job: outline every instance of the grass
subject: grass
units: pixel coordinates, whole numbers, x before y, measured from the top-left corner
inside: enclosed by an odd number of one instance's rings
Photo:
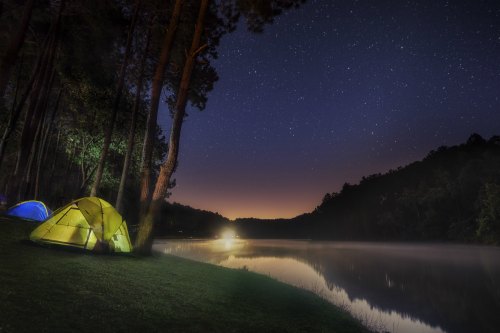
[[[131,331],[146,332],[360,332],[367,332],[361,325],[346,313],[309,292],[280,283],[268,277],[241,270],[233,270],[170,256],[159,256],[144,258],[84,254],[36,246],[27,241],[28,235],[37,224],[31,222],[1,218],[0,226],[0,332],[23,332],[27,331],[56,332],[68,331],[117,332]]]

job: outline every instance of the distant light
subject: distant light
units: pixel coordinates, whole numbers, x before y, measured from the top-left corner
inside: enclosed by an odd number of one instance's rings
[[[229,240],[234,239],[236,238],[236,234],[234,230],[230,229],[225,229],[221,234],[221,238],[225,240]]]

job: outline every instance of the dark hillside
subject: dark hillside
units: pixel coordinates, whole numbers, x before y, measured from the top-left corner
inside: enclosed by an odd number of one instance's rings
[[[210,238],[218,235],[230,221],[226,218],[217,213],[197,209],[176,203],[167,203],[163,208],[161,217],[156,224],[156,235],[159,237],[177,237],[184,238],[188,237],[203,238]]]
[[[434,240],[475,241],[494,243],[500,241],[500,138],[496,136],[487,141],[474,133],[465,144],[451,147],[441,147],[431,152],[422,160],[382,175],[378,174],[365,177],[356,185],[345,184],[340,193],[326,194],[322,202],[312,214],[297,217],[292,221],[310,224],[315,231],[313,236],[322,238],[372,240]]]
[[[448,241],[492,243],[500,243],[500,137],[495,136],[487,141],[477,134],[473,134],[464,145],[449,147],[441,147],[429,153],[424,159],[382,174],[375,174],[362,178],[359,184],[353,185],[345,183],[340,193],[327,193],[322,202],[313,212],[301,215],[289,220],[236,219],[236,224],[240,233],[244,236],[252,238],[305,238],[347,240],[381,240]]]

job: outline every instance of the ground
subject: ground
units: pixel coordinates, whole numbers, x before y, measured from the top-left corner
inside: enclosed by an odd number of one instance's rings
[[[155,256],[147,258],[128,256],[95,255],[38,246],[27,241],[29,234],[37,224],[31,222],[0,218],[0,332],[22,332],[35,330],[49,332],[69,331],[116,332],[132,331],[205,332],[365,332],[361,325],[344,312],[309,292],[280,283],[268,277],[241,270],[233,270],[170,256]]]

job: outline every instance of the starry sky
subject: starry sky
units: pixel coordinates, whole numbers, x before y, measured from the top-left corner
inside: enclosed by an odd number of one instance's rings
[[[204,111],[190,110],[184,123],[178,169],[174,177],[177,182],[170,200],[219,213],[229,218],[244,217],[276,218],[291,217],[314,210],[326,192],[339,191],[345,182],[356,183],[364,176],[389,170],[422,158],[432,149],[463,143],[474,131],[487,138],[500,132],[500,1],[465,1],[309,0],[298,9],[291,10],[280,16],[260,34],[250,34],[242,24],[234,33],[223,37],[215,65],[220,77]],[[164,111],[159,123],[166,129],[170,127],[170,120]]]

